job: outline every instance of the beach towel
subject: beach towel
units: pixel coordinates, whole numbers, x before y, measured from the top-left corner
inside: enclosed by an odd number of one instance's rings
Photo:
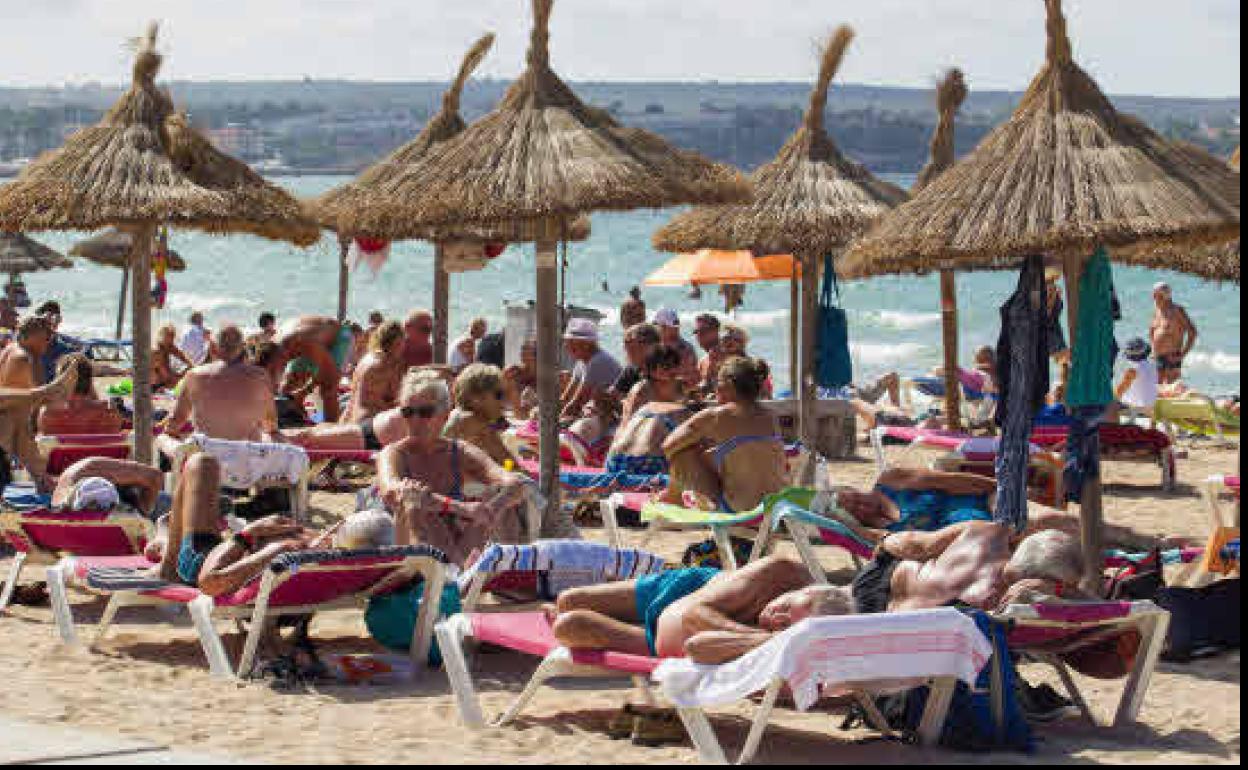
[[[263,482],[296,485],[308,470],[309,459],[305,449],[294,445],[265,442],[243,442],[214,439],[201,434],[195,434],[190,441],[201,451],[217,460],[221,466],[223,487],[233,489],[249,489]]]
[[[476,577],[483,574],[495,574],[507,572],[529,572],[548,573],[547,581],[549,598],[553,598],[563,591],[573,587],[613,581],[625,581],[661,571],[665,565],[663,558],[639,549],[616,549],[604,544],[575,540],[550,540],[528,545],[514,545],[492,544],[484,552],[475,564],[461,575],[458,581],[461,590],[466,592]]]
[[[1043,405],[1049,388],[1049,372],[1046,336],[1044,269],[1042,257],[1029,257],[1026,262],[1015,293],[1001,309],[1002,324],[997,353],[1000,399],[997,411],[997,422],[1002,429],[1001,446],[996,465],[998,496],[994,520],[1022,532],[1026,529],[1028,509],[1027,487],[1030,458],[1030,440],[1033,419]]]
[[[666,697],[679,707],[708,708],[732,705],[782,678],[788,683],[798,710],[809,710],[822,695],[830,697],[845,693],[861,682],[893,681],[896,689],[905,689],[907,683],[935,677],[952,677],[972,685],[992,655],[992,646],[970,618],[949,607],[923,611],[808,619],[784,631],[762,647],[730,663],[717,666],[699,665],[687,659],[663,661],[653,675]]]
[[[1114,322],[1112,292],[1112,273],[1107,252],[1102,247],[1087,261],[1080,283],[1080,296],[1077,333],[1072,353],[1072,363],[1067,392],[1067,405],[1073,408],[1103,407],[1115,400],[1113,389],[1114,362],[1118,347],[1114,337]]]

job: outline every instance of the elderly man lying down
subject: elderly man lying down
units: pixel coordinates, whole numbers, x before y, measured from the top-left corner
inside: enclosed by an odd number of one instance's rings
[[[1011,552],[1011,530],[992,523],[967,522],[933,533],[893,534],[882,540],[875,559],[856,578],[851,588],[816,585],[802,564],[774,556],[737,571],[721,573],[710,569],[673,570],[635,581],[574,589],[559,596],[553,630],[560,643],[573,650],[602,649],[663,657],[688,657],[698,663],[717,664],[733,660],[766,643],[774,636],[809,617],[923,609],[957,605],[992,611],[1042,596],[1064,595],[1062,589],[1079,581],[1081,561],[1078,541],[1063,532],[1049,531],[1029,536]]]

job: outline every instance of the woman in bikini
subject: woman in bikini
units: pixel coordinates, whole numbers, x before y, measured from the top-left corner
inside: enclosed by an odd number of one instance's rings
[[[691,415],[691,410],[683,401],[683,386],[678,378],[682,365],[679,351],[669,346],[660,346],[650,353],[644,363],[645,379],[634,388],[648,387],[651,400],[634,414],[627,424],[617,432],[607,458],[606,471],[611,474],[651,476],[668,474],[670,469],[667,458],[663,452],[664,441]]]
[[[666,439],[663,449],[672,467],[672,483],[663,499],[678,504],[684,503],[683,492],[692,492],[699,507],[710,507],[726,512],[753,510],[766,496],[783,490],[787,484],[784,446],[776,417],[759,402],[768,374],[767,364],[758,360],[735,356],[721,366],[716,392],[719,406],[704,411],[686,422]]]
[[[384,449],[378,461],[379,494],[384,505],[396,518],[397,544],[425,543],[441,549],[453,564],[463,565],[471,553],[491,542],[506,543],[523,542],[526,534],[523,513],[524,482],[520,477],[506,472],[482,451],[467,443],[442,437],[451,409],[450,393],[445,383],[435,372],[413,371],[405,377],[401,391],[402,413],[408,424],[408,437]],[[482,502],[469,502],[472,497]]]
[[[481,364],[468,365],[455,381],[454,390],[456,409],[451,413],[444,434],[448,438],[462,440],[485,452],[496,464],[503,465],[509,460],[514,463],[516,459],[499,436],[510,426],[504,415],[506,399],[502,373],[497,367]]]

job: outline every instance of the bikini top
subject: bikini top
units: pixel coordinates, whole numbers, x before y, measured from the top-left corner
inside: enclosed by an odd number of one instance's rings
[[[679,423],[674,419],[670,413],[662,414],[655,413],[647,409],[637,412],[634,419],[651,420],[658,420],[667,429],[669,433],[674,432],[679,427]]]
[[[782,450],[784,446],[784,439],[778,435],[739,435],[732,437],[718,445],[713,451],[712,456],[716,470],[722,473],[724,465],[729,455],[743,446],[758,443],[776,443]]]

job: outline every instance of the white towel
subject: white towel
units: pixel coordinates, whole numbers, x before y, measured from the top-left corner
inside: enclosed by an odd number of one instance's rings
[[[777,677],[785,680],[791,689],[798,709],[807,710],[819,700],[820,694],[839,695],[856,686],[869,685],[873,691],[904,688],[930,677],[955,677],[971,686],[992,655],[992,646],[969,617],[950,607],[935,610],[809,619],[787,630],[762,647],[735,661],[719,666],[698,665],[687,659],[665,660],[652,675],[668,699],[680,707],[719,707],[733,704],[767,688]]]
[[[195,434],[191,440],[200,450],[217,460],[222,468],[222,486],[231,489],[249,489],[262,483],[283,483],[295,486],[309,469],[309,459],[305,449],[291,444],[229,441],[210,438],[202,434]]]

